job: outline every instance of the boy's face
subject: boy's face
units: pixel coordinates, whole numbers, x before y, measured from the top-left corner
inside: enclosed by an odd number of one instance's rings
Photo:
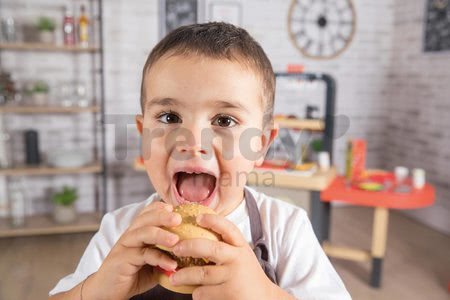
[[[254,71],[236,62],[206,58],[199,56],[174,56],[158,59],[146,74],[144,83],[145,95],[144,115],[136,118],[138,129],[142,135],[142,150],[145,166],[149,177],[156,190],[165,202],[176,205],[188,202],[196,202],[210,207],[223,216],[229,213],[243,200],[243,188],[246,182],[246,176],[255,166],[263,161],[263,154],[277,133],[276,129],[270,129],[263,134],[263,123],[262,84]]]

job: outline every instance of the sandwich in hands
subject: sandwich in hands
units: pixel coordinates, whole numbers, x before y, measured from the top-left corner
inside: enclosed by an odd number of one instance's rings
[[[194,203],[190,204],[185,204],[175,207],[174,212],[180,214],[182,218],[181,224],[175,227],[167,228],[163,228],[179,236],[179,241],[190,239],[204,238],[215,241],[220,241],[221,239],[219,235],[205,228],[199,226],[196,222],[196,217],[201,214],[216,214],[213,210],[206,206],[204,206]],[[169,277],[178,270],[185,267],[209,265],[215,264],[203,258],[183,257],[177,257],[170,249],[160,245],[156,245],[157,248],[163,251],[173,259],[177,261],[177,269],[174,271],[168,271],[158,267],[155,268],[155,276],[160,285],[169,290],[180,293],[187,294],[192,294],[193,290],[198,286],[175,286],[170,283]]]

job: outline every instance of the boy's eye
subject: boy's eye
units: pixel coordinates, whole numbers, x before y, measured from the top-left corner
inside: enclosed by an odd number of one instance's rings
[[[163,123],[169,124],[174,123],[181,123],[181,118],[177,115],[173,113],[163,113],[158,116],[158,121],[162,122]]]
[[[232,117],[228,116],[218,116],[213,120],[212,124],[215,125],[222,127],[234,127],[237,123]]]

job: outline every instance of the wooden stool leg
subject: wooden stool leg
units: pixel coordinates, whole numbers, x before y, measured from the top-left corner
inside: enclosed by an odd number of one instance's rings
[[[372,245],[371,253],[372,257],[372,269],[371,280],[370,284],[374,287],[380,287],[381,283],[382,267],[383,259],[385,254],[387,238],[388,225],[389,209],[382,207],[376,207],[374,214],[373,228]]]

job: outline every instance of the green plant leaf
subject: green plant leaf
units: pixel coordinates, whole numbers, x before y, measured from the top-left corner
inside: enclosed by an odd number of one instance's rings
[[[73,204],[78,198],[77,192],[75,188],[67,187],[69,186],[64,186],[62,190],[62,191],[53,194],[52,198],[52,202],[57,205],[69,206]]]
[[[37,25],[38,30],[43,31],[49,31],[53,32],[54,31],[56,26],[54,20],[48,17],[40,17]]]
[[[39,80],[40,81],[36,81],[33,86],[32,92],[37,93],[48,93],[50,89],[48,85],[45,81]]]
[[[323,151],[323,143],[322,139],[316,139],[311,142],[311,148],[314,152],[318,153],[317,152]]]

